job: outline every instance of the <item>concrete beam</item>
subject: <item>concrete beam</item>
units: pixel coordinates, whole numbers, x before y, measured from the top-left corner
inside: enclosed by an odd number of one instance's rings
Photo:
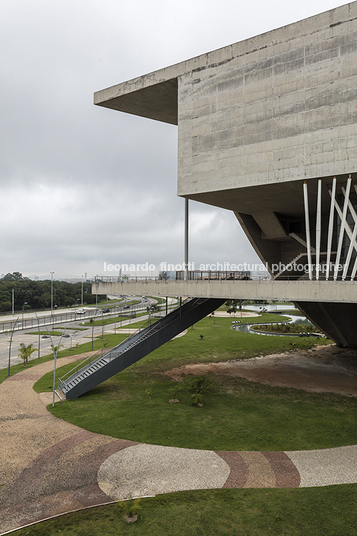
[[[301,302],[357,303],[357,284],[350,281],[277,281],[273,280],[255,281],[231,281],[227,280],[207,281],[169,281],[140,280],[125,282],[96,282],[92,284],[92,294],[106,294],[152,296],[172,296],[205,297],[236,299],[267,300],[281,300]]]
[[[159,121],[177,125],[177,89],[178,87],[177,78],[166,80],[153,84],[144,84],[142,76],[138,84],[134,84],[135,90],[128,93],[115,87],[95,93],[94,98],[94,104],[105,107],[109,107],[115,110]],[[109,105],[107,100],[110,94]]]

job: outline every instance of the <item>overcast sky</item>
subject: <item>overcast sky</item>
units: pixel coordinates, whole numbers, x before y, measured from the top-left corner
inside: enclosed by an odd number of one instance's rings
[[[104,264],[181,263],[183,259],[183,225],[184,201],[176,196],[177,127],[97,107],[92,104],[94,92],[104,88],[344,4],[336,0],[301,0],[297,2],[277,0],[132,0],[1,0],[0,31],[1,82],[0,89],[0,179],[1,191],[0,228],[0,274],[18,271],[27,276],[55,274],[55,278],[91,276],[104,273]],[[191,202],[190,258],[195,264],[223,262],[259,262],[232,213]]]

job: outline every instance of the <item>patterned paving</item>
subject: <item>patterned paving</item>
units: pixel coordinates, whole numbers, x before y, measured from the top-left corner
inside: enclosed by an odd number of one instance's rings
[[[33,383],[52,367],[52,363],[46,363],[11,377],[0,385],[0,434],[0,534],[55,515],[132,496],[144,496],[167,492],[192,489],[227,488],[287,488],[357,482],[357,446],[311,451],[281,452],[230,452],[193,450],[142,444],[91,433],[54,417],[47,411],[43,398],[32,390]]]

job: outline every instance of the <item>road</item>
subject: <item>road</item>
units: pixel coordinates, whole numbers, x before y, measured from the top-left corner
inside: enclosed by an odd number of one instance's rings
[[[87,322],[89,318],[94,317],[94,313],[87,315],[77,315],[76,321],[63,321],[63,314],[72,310],[55,311],[53,324],[55,331],[64,331],[59,328],[66,328],[65,335],[61,341],[65,348],[68,348],[85,343],[90,341],[92,337],[92,327],[90,326],[83,330],[82,322]],[[12,341],[10,363],[12,365],[23,362],[18,356],[19,349],[21,343],[28,345],[32,343],[36,349],[40,348],[40,356],[46,355],[51,353],[51,339],[42,335],[39,340],[37,324],[35,327],[31,328],[15,330]],[[8,368],[9,357],[10,333],[0,333],[0,369]],[[149,304],[153,304],[157,301],[151,298],[145,299],[132,296],[129,300],[136,299],[141,299],[140,303],[130,307],[124,312],[127,314],[131,312],[143,312]],[[103,326],[94,326],[93,331],[93,337],[102,335],[102,330],[106,333],[114,333],[114,324],[108,324]],[[130,326],[136,320],[130,318],[120,322],[120,326]],[[55,346],[59,343],[60,336],[52,336],[53,342]],[[14,320],[11,314],[1,320],[5,322],[10,319]],[[104,313],[103,317],[114,317],[113,313]],[[32,359],[36,359],[39,355],[38,351],[33,353]],[[47,327],[40,327],[41,332],[46,331]],[[35,317],[35,315],[28,313],[27,318]],[[125,302],[119,302],[122,308]],[[139,319],[149,318],[146,315]],[[48,316],[48,312],[40,314]],[[171,304],[177,300],[170,300]],[[115,326],[119,328],[119,322]],[[50,330],[52,322],[48,327]]]

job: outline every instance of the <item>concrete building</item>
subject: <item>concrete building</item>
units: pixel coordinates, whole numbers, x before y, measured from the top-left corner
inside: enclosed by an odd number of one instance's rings
[[[357,267],[357,1],[332,10],[97,92],[94,96],[95,105],[178,125],[178,196],[233,211],[258,255],[269,266],[272,281],[163,281],[126,283],[125,291],[119,281],[93,283],[93,292],[204,296],[220,297],[293,299],[308,317],[340,345],[357,347],[357,290],[355,282]]]

